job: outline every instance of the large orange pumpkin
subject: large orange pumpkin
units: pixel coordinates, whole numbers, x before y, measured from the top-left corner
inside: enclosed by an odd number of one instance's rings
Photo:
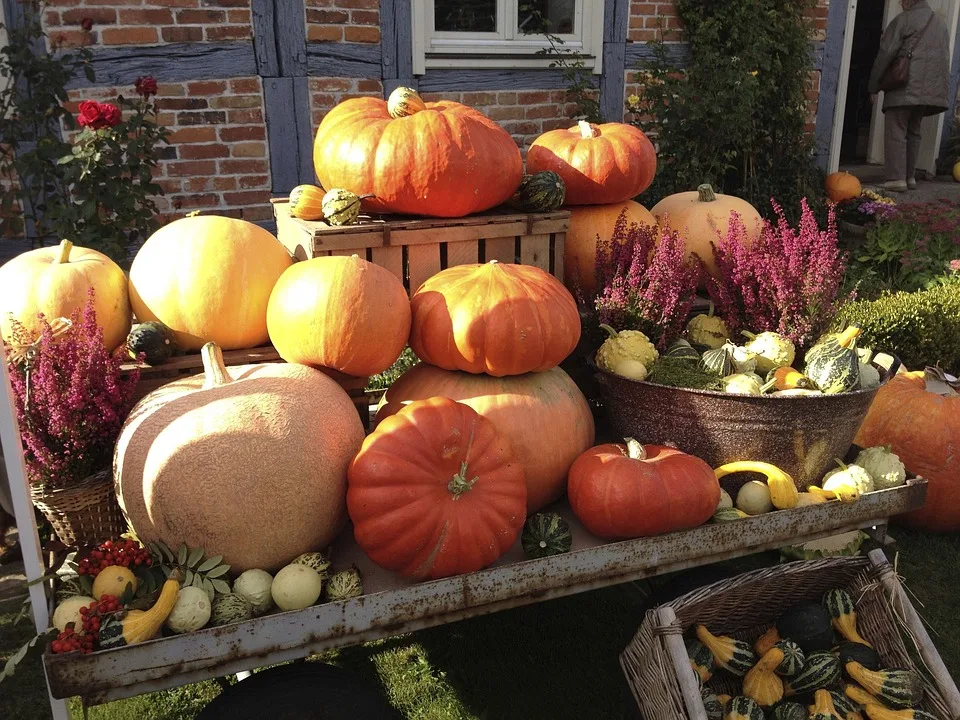
[[[130,270],[130,295],[134,313],[141,322],[158,320],[173,330],[178,344],[182,349],[197,350],[207,342],[215,342],[224,350],[257,347],[268,341],[266,317],[267,304],[272,290],[279,277],[293,263],[290,255],[270,232],[250,222],[219,216],[193,216],[177,220],[156,231],[138,251]]]
[[[409,343],[414,353],[425,362],[446,369],[501,376],[546,370],[556,366],[570,354],[579,341],[581,328],[576,302],[560,281],[536,266],[506,264],[492,261],[488,263],[456,266],[442,271],[423,283],[411,299],[412,321]]]
[[[586,300],[596,294],[596,255],[598,240],[609,240],[620,215],[625,212],[628,225],[635,224],[656,225],[656,219],[648,210],[638,203],[629,200],[624,202],[604,205],[590,205],[569,207],[570,220],[564,243],[564,283],[571,292],[576,292],[578,287]]]
[[[567,473],[575,458],[593,443],[595,432],[593,417],[585,398],[570,377],[559,368],[543,372],[499,378],[444,370],[422,363],[403,374],[386,392],[377,413],[377,422],[395,414],[407,403],[431,397],[446,397],[466,404],[491,421],[512,443],[526,476],[528,512],[534,512],[560,497],[565,490]]]
[[[858,178],[846,172],[835,172],[828,175],[825,180],[825,190],[828,198],[833,202],[837,203],[860,196],[862,192],[862,187]]]
[[[737,212],[747,232],[746,242],[748,246],[760,236],[763,221],[758,211],[746,201],[738,197],[716,193],[710,185],[700,185],[697,191],[678,193],[662,199],[651,211],[658,221],[678,231],[684,239],[689,254],[696,254],[702,259],[710,273],[716,277],[717,270],[711,245],[718,242],[719,236],[726,236],[732,212]]]
[[[474,109],[452,101],[415,103],[409,89],[397,88],[394,93],[407,92],[401,104],[391,95],[392,116],[387,101],[372,97],[348,99],[332,109],[321,122],[314,142],[314,163],[317,176],[324,188],[344,188],[360,195],[372,195],[363,203],[369,210],[440,217],[460,217],[502,204],[515,193],[523,176],[523,165],[518,146],[504,129]]]
[[[346,521],[346,470],[365,438],[362,423],[348,395],[336,382],[318,370],[297,364],[273,363],[232,367],[228,373],[218,348],[211,343],[202,349],[205,374],[175,381],[150,393],[134,407],[119,436],[113,472],[121,508],[139,538],[145,542],[161,540],[173,548],[185,543],[192,548],[203,548],[209,556],[222,555],[236,573],[253,567],[274,571],[304,552],[321,549],[332,541]]]
[[[581,120],[576,127],[549,131],[537,138],[528,150],[526,163],[528,174],[551,170],[561,176],[566,188],[565,206],[616,203],[631,199],[648,188],[654,179],[656,168],[656,153],[652,144],[642,131],[631,125],[620,123],[592,124]]]
[[[382,372],[396,360],[406,344],[411,322],[410,303],[402,283],[389,271],[354,255],[350,257],[335,256],[315,258],[295,264],[286,270],[274,286],[267,309],[267,324],[271,342],[285,361],[331,368],[350,375],[362,377]]]
[[[860,447],[890,446],[891,451],[899,456],[907,470],[929,481],[925,506],[920,510],[900,516],[899,520],[909,525],[931,532],[960,532],[960,396],[946,397],[927,391],[924,371],[898,374],[879,390],[854,441]]]
[[[412,402],[396,415],[386,418],[366,440],[348,470],[347,506],[358,545],[380,566],[417,579],[432,579],[472,572],[488,566],[512,547],[525,521],[526,491],[522,466],[516,461],[511,443],[493,424],[470,407],[443,397]]]
[[[63,240],[59,246],[34,249],[21,254],[0,267],[0,334],[5,342],[11,340],[12,320],[16,321],[30,332],[39,332],[37,315],[42,312],[49,322],[60,317],[69,318],[74,312],[87,306],[89,289],[95,290],[94,307],[98,324],[103,330],[104,346],[111,350],[122,344],[131,326],[131,312],[126,277],[120,267],[108,257],[94,250],[75,246],[68,240]]]
[[[626,444],[607,444],[591,448],[577,458],[569,472],[568,495],[571,507],[578,518],[590,532],[602,538],[636,538],[695,527],[709,520],[715,512],[720,499],[720,487],[715,473],[703,460],[671,448],[652,445],[645,446],[629,438]]]

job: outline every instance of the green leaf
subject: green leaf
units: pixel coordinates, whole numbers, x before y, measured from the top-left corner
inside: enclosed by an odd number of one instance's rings
[[[188,569],[185,572],[183,583],[184,586],[188,586],[191,585],[195,574],[192,570]]]
[[[205,573],[207,578],[217,578],[222,576],[229,572],[231,566],[226,564],[217,567]]]
[[[127,583],[127,584],[119,599],[122,606],[130,603],[133,599],[135,595],[134,587],[132,583]]]
[[[58,577],[58,573],[55,571],[32,580],[26,583],[27,587],[33,586],[47,581],[56,579]]]
[[[167,565],[162,565],[161,568],[165,578],[169,578],[173,571],[173,570],[174,569]]]
[[[203,581],[203,577],[198,574],[194,574],[190,585],[199,589],[204,589]]]
[[[219,555],[208,558],[202,563],[196,569],[201,572],[206,572],[216,567],[221,563],[223,559],[223,555]]]
[[[58,165],[64,165],[71,162],[75,159],[75,155],[67,155],[60,158],[57,162]]]
[[[217,592],[213,581],[207,578],[201,578],[201,586],[212,599]],[[217,581],[222,583],[224,581]]]
[[[177,563],[182,566],[186,564],[188,557],[188,549],[185,543],[182,543],[179,549],[177,559]]]
[[[210,582],[217,593],[224,594],[229,594],[231,591],[230,585],[226,582],[222,580],[218,579],[212,579]]]
[[[196,568],[197,564],[201,561],[204,555],[204,551],[202,547],[200,548],[196,548],[191,551],[187,560],[186,565],[191,568]]]

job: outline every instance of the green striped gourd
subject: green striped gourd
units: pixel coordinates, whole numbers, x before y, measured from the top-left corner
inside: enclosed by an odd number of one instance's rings
[[[827,689],[836,685],[840,679],[840,661],[834,654],[826,652],[816,652],[808,655],[802,671],[788,682],[785,686],[785,694],[789,696],[812,692],[818,689]]]
[[[808,710],[798,703],[790,701],[786,701],[779,704],[773,708],[770,716],[771,720],[809,720],[809,715]]]
[[[920,704],[923,699],[924,691],[922,680],[916,673],[908,669],[892,669],[873,671],[866,668],[854,661],[846,664],[845,671],[851,678],[862,686],[866,691],[886,704],[894,708],[910,708]]]
[[[323,220],[322,201],[325,194],[322,188],[308,184],[294,187],[290,192],[288,201],[291,214],[298,218],[311,221]]]
[[[810,709],[810,720],[842,720],[835,707],[830,693],[824,689],[818,689],[815,693],[814,705]]]
[[[707,373],[721,377],[725,377],[733,374],[735,368],[734,364],[732,351],[733,345],[728,343],[714,350],[708,350],[702,355],[698,365],[700,369]]]
[[[691,639],[686,641],[686,648],[690,661],[692,667],[699,677],[702,683],[707,682],[712,676],[715,669],[715,661],[713,656],[709,649],[702,643],[699,640]]]
[[[700,361],[700,355],[694,347],[688,342],[682,338],[676,340],[668,346],[667,350],[664,352],[663,357],[673,357],[688,360],[695,362]]]
[[[825,608],[831,615],[833,627],[848,641],[870,646],[868,642],[860,636],[856,624],[856,610],[853,598],[850,593],[841,588],[835,588],[826,592],[823,597],[822,602]]]
[[[712,518],[714,522],[719,523],[731,522],[749,517],[746,513],[736,508],[719,508]]]
[[[881,663],[878,653],[871,647],[860,643],[850,642],[842,642],[838,648],[838,652],[842,667],[845,668],[846,664],[852,661],[857,662],[869,670],[879,670],[881,667]]]
[[[855,340],[861,331],[858,327],[851,326],[837,337],[828,339],[819,345],[812,357],[807,356],[804,374],[814,381],[824,394],[833,394],[852,391],[859,388],[859,358],[855,349]]]
[[[723,716],[723,720],[765,720],[763,711],[755,701],[745,696],[737,696],[732,698],[726,708]]]
[[[359,216],[361,204],[361,198],[351,191],[339,188],[333,188],[325,194],[322,201],[322,208],[323,216],[328,224],[338,226],[355,224]]]
[[[849,720],[851,716],[855,716],[859,711],[859,706],[849,698],[841,692],[831,690],[830,695],[838,715],[845,720]]]
[[[565,553],[571,549],[572,543],[572,536],[568,523],[559,514],[550,512],[541,512],[533,515],[527,519],[521,537],[521,545],[527,558],[534,559]]]
[[[708,648],[714,658],[716,665],[739,677],[744,676],[756,663],[758,659],[749,644],[730,637],[713,635],[705,626],[699,624],[696,628],[697,638]]]
[[[542,171],[531,175],[525,175],[511,203],[525,212],[551,212],[559,209],[563,204],[565,197],[565,184],[559,175],[551,171]]]
[[[724,710],[723,705],[713,691],[707,688],[701,688],[701,697],[706,715],[708,720],[722,720]]]
[[[802,670],[805,662],[805,654],[801,648],[794,642],[790,640],[781,640],[774,645],[779,649],[783,655],[783,659],[775,669],[775,673],[788,678],[798,675]]]

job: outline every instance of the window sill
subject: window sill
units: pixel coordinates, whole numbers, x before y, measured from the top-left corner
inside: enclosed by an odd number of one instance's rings
[[[557,62],[556,56],[541,56],[519,53],[468,53],[432,53],[425,56],[425,70],[440,69],[550,69],[552,64]],[[596,56],[585,55],[581,57],[585,68],[598,76],[601,72],[599,60]]]

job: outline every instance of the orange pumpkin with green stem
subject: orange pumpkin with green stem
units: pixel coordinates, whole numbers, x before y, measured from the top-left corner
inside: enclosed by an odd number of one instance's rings
[[[837,203],[860,196],[862,192],[862,187],[859,179],[847,172],[835,172],[828,175],[825,180],[825,190],[828,198],[833,202]]]

